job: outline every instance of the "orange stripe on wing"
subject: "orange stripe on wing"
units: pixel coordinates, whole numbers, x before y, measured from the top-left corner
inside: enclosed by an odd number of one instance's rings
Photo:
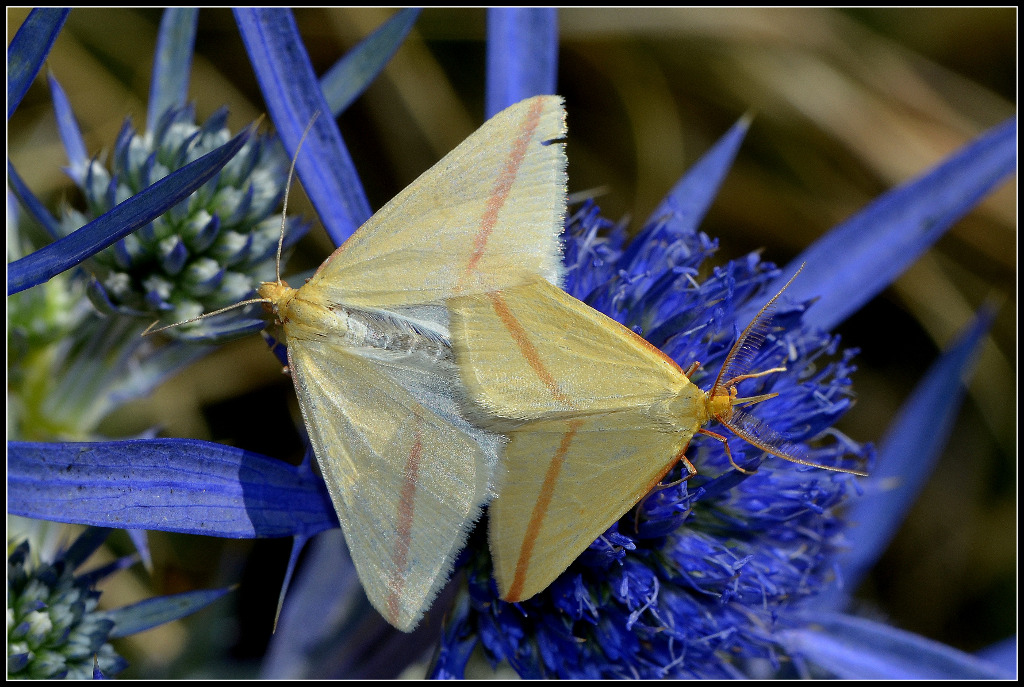
[[[539,379],[549,390],[553,398],[570,408],[576,407],[571,399],[561,390],[557,382],[544,365],[536,348],[529,339],[529,335],[510,310],[499,292],[489,292],[487,295],[495,312],[504,325],[523,356]]]
[[[497,224],[498,216],[510,193],[537,126],[539,125],[544,101],[538,97],[532,105],[524,121],[520,127],[519,133],[510,151],[503,168],[487,201],[480,228],[474,239],[474,247],[456,291],[461,291],[465,283],[471,276],[484,254],[489,238]]]
[[[405,575],[411,541],[411,535],[417,479],[422,456],[422,443],[419,423],[421,418],[416,413],[415,438],[404,471],[404,479],[399,507],[395,547],[391,558],[396,575],[392,578],[387,602],[388,619],[393,625],[398,623],[400,609],[399,602],[405,586]]]
[[[534,506],[517,562],[513,581],[505,598],[509,602],[519,601],[526,578],[533,549],[545,519],[565,457],[573,438],[583,421],[578,419],[569,421],[569,427],[549,465],[538,499]]]
[[[538,499],[534,506],[520,551],[512,584],[505,597],[506,601],[518,601],[522,592],[533,549],[548,512],[565,456],[577,431],[583,423],[581,419],[570,420],[568,428],[549,464]],[[499,292],[487,293],[494,310],[524,357],[538,378],[547,387],[553,398],[569,408],[575,407],[573,401],[560,388],[554,377],[544,365],[536,348],[529,339],[529,335],[509,309]]]

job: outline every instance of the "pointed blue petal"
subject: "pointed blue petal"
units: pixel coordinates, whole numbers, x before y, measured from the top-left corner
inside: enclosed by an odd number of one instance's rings
[[[56,38],[63,26],[69,12],[70,8],[37,8],[32,10],[8,47],[7,72],[8,83],[7,96],[7,117],[9,118],[16,109],[38,73]]]
[[[152,573],[153,569],[153,562],[148,540],[148,532],[143,530],[130,529],[126,531],[131,539],[146,570]],[[165,375],[162,379],[166,379],[169,375]],[[112,402],[117,402],[112,399]]]
[[[8,184],[21,204],[29,213],[45,230],[50,236],[57,240],[62,234],[60,225],[49,211],[26,185],[9,160],[8,161]]]
[[[289,9],[255,9],[242,8],[233,10],[270,114],[288,154],[293,158],[303,133],[317,115],[296,165],[302,183],[328,233],[336,245],[341,245],[372,213],[356,171],[334,120],[325,113],[330,112]]]
[[[160,25],[152,73],[147,115],[147,130],[153,130],[162,115],[171,109],[183,106],[187,99],[198,15],[198,8],[170,8],[165,10]]]
[[[487,53],[486,116],[491,117],[507,107],[529,97],[556,93],[558,30],[556,8],[489,8],[487,15]]]
[[[178,170],[115,207],[103,215],[68,235],[19,260],[8,265],[8,296],[41,283],[79,263],[148,223],[188,196],[216,174],[246,142],[253,131],[248,128],[226,144]]]
[[[396,13],[356,46],[324,74],[320,81],[321,89],[332,114],[336,118],[353,102],[380,73],[405,39],[419,15],[420,8],[405,8]]]
[[[69,160],[68,174],[78,186],[84,186],[85,179],[89,161],[85,145],[78,123],[66,94],[53,74],[49,73],[48,78],[59,134]]]
[[[806,250],[784,269],[781,277],[766,288],[767,293],[776,292],[803,262],[807,267],[786,293],[793,302],[818,299],[803,318],[807,325],[830,330],[889,285],[949,228],[1016,170],[1016,119],[1011,119],[981,135],[925,174],[882,195],[856,215],[840,224]],[[737,316],[741,322],[750,319],[755,311],[749,310]]]
[[[324,651],[335,655],[338,648],[332,640],[338,637],[354,637],[353,628],[360,628],[360,619],[373,615],[360,585],[340,529],[321,533],[311,541],[304,560],[291,586],[291,592],[283,605],[277,629],[271,639],[261,673],[263,679],[293,679],[316,676],[324,677],[313,672],[324,660]],[[314,616],[322,618],[323,622],[311,623],[308,619]]]
[[[963,381],[969,378],[977,351],[996,314],[993,308],[983,308],[970,325],[933,365],[900,410],[880,444],[876,466],[864,486],[868,493],[851,502],[848,520],[858,525],[848,533],[852,548],[838,559],[846,590],[851,592],[889,544],[931,473],[952,430],[964,391]]]
[[[998,666],[943,644],[879,622],[852,616],[824,613],[805,616],[803,629],[780,631],[779,638],[787,650],[828,670],[841,679],[962,679],[1006,679],[1014,676],[1004,673]]]
[[[439,600],[413,633],[403,633],[393,628],[370,606],[357,577],[340,529],[320,533],[310,544],[283,608],[277,630],[271,639],[260,677],[270,679],[397,677],[406,666],[436,644],[444,603]],[[310,622],[310,618],[319,618],[320,622]]]
[[[81,533],[60,557],[73,570],[79,566],[105,542],[112,530],[104,527],[89,527]]]
[[[1017,678],[1018,640],[1016,635],[1015,635],[977,652],[976,655],[981,659],[999,666],[1008,677]]]
[[[131,567],[140,561],[140,557],[138,553],[133,553],[126,556],[122,556],[107,564],[76,575],[76,579],[80,584],[90,587],[94,587],[100,582],[120,571]]]
[[[293,538],[292,550],[289,559],[284,578],[282,582],[274,618],[274,626],[275,632],[280,616],[284,601],[290,586],[291,580],[298,563],[300,555],[309,539],[302,535],[298,535]]]
[[[235,538],[276,537],[310,534],[336,526],[336,517],[321,480],[289,464],[251,452],[210,442],[180,439],[157,439],[86,443],[8,443],[8,512],[39,519],[133,529],[150,529]]]
[[[118,638],[132,635],[187,616],[207,606],[232,591],[234,587],[220,589],[200,590],[173,595],[152,598],[118,609],[106,612],[105,616],[116,624],[110,633],[110,638]]]
[[[637,270],[653,261],[657,253],[663,253],[666,247],[682,237],[694,234],[717,195],[750,126],[751,116],[744,116],[725,133],[680,179],[650,216],[645,224],[645,228],[627,247],[620,262],[631,270]]]

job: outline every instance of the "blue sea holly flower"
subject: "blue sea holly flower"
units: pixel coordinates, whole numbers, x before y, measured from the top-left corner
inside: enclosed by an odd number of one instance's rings
[[[101,594],[94,588],[98,581],[138,561],[138,556],[124,557],[107,566],[76,575],[76,570],[104,541],[111,530],[88,527],[70,546],[57,552],[49,562],[40,561],[38,552],[33,551],[28,539],[8,542],[7,587],[7,674],[9,678],[54,679],[89,679],[95,676],[113,676],[129,665],[116,651],[108,640],[142,631],[185,616],[202,608],[227,593],[228,589],[204,591],[156,598],[111,611],[99,610],[98,605]]]
[[[184,104],[195,28],[195,10],[173,10],[166,12],[154,65],[147,129],[139,132],[127,119],[112,147],[109,165],[88,155],[71,103],[54,74],[48,80],[59,133],[67,155],[66,171],[84,196],[84,209],[64,206],[58,220],[43,207],[9,164],[9,180],[27,213],[8,212],[7,231],[12,263],[8,305],[9,396],[13,407],[7,424],[13,436],[25,439],[93,439],[98,422],[119,404],[147,393],[170,374],[210,350],[207,346],[162,345],[138,335],[158,318],[178,322],[235,303],[254,292],[255,285],[276,275],[276,253],[282,225],[278,213],[288,162],[277,140],[267,136],[233,138],[226,126],[227,111],[220,110],[199,126],[191,106]],[[39,285],[42,262],[25,263],[50,254],[50,262],[66,262],[70,256],[53,255],[67,245],[67,254],[82,250],[79,227],[116,224],[121,216],[141,227],[132,234],[112,225],[111,231],[123,238],[88,258],[83,269],[63,272]],[[207,342],[264,327],[264,320],[240,309],[168,331],[171,337]],[[11,47],[11,54],[39,55],[59,30],[64,14],[32,13]],[[30,218],[44,228],[52,242],[48,245],[21,220]],[[290,219],[286,245],[297,239],[306,227]],[[171,181],[191,189],[157,196],[157,188]],[[196,167],[228,147],[234,154],[222,155],[216,168]]]
[[[232,305],[254,294],[257,284],[276,278],[277,243],[281,233],[280,205],[289,162],[275,138],[259,135],[252,137],[218,175],[190,197],[148,225],[94,256],[91,261],[90,298],[103,313],[138,317],[147,324],[159,319],[167,323],[181,322]],[[60,224],[67,234],[116,204],[231,139],[225,110],[220,110],[202,125],[196,123],[192,106],[169,109],[151,129],[139,133],[127,120],[115,144],[109,169],[93,158],[80,182],[88,211],[67,210]],[[170,337],[210,340],[231,335],[254,315],[237,310],[165,330]],[[305,231],[296,219],[288,218],[287,247]]]
[[[881,495],[892,487],[779,460],[735,438],[730,443],[735,461],[753,475],[732,469],[721,442],[696,434],[685,452],[699,473],[687,481],[677,465],[654,491],[616,522],[543,592],[513,605],[499,600],[483,541],[470,548],[466,596],[448,622],[433,676],[461,675],[475,643],[492,664],[504,661],[523,677],[683,677],[702,678],[803,675],[1000,675],[995,667],[949,649],[927,643],[884,627],[865,632],[863,619],[830,613],[830,592],[841,584],[842,556],[857,541],[844,513],[867,488]],[[692,168],[635,239],[627,244],[623,228],[601,218],[594,204],[586,203],[568,219],[565,290],[649,339],[685,369],[695,360],[702,363],[691,381],[707,389],[740,330],[793,271],[782,272],[753,254],[710,270],[703,264],[717,249],[717,243],[695,229],[717,176],[746,127],[741,123]],[[810,459],[821,465],[872,470],[874,450],[841,434],[832,425],[852,404],[853,351],[840,351],[838,340],[810,322],[835,316],[815,313],[816,302],[793,298],[788,291],[780,299],[769,334],[751,362],[750,370],[785,367],[785,371],[744,382],[739,395],[779,394],[753,408],[759,419],[791,440],[807,444]],[[845,231],[891,213],[900,220],[887,220],[893,236],[915,236],[915,211],[947,213],[926,202],[935,188],[958,178],[948,171],[962,163],[987,168],[987,147],[1001,141],[991,161],[994,180],[1012,171],[1012,157],[1004,146],[1014,133],[1012,123],[983,136],[935,170],[881,198],[825,239],[864,250],[864,232]],[[934,414],[954,402],[948,392],[907,415]],[[891,650],[884,654],[866,638],[889,636]],[[827,619],[832,635],[815,635],[814,618]],[[916,672],[903,672],[911,650],[919,657]],[[917,454],[901,451],[886,458],[900,463]],[[872,669],[868,655],[877,657],[886,668]],[[616,498],[614,476],[604,497]],[[961,194],[950,192],[949,203],[955,207]],[[873,516],[863,513],[860,524],[867,527]],[[911,423],[897,430],[915,436]]]
[[[114,623],[95,611],[100,593],[93,591],[88,584],[81,584],[65,564],[33,565],[30,559],[30,544],[25,540],[8,553],[8,617],[8,677],[88,679],[92,676],[94,660],[102,674],[113,675],[123,670],[127,663],[106,640]]]
[[[745,672],[747,663],[764,658],[777,664],[786,659],[773,637],[781,610],[798,605],[835,580],[831,560],[845,545],[841,504],[858,491],[852,475],[821,471],[773,458],[735,438],[729,441],[735,462],[757,472],[746,476],[732,469],[721,442],[697,434],[686,451],[699,473],[689,481],[679,481],[687,472],[677,466],[655,490],[590,546],[546,591],[515,605],[498,600],[485,548],[473,549],[468,575],[470,605],[451,622],[472,628],[490,661],[506,660],[524,677],[602,678],[732,677]],[[589,201],[572,214],[567,227],[566,290],[648,337],[685,368],[695,360],[703,364],[691,381],[708,388],[738,333],[747,325],[735,316],[749,301],[762,303],[773,295],[765,289],[781,272],[754,254],[712,270],[703,281],[698,279],[718,245],[700,231],[666,236],[663,219],[651,223],[624,251],[624,229],[602,219]],[[858,470],[869,463],[873,451],[830,428],[851,403],[852,351],[839,352],[837,338],[800,322],[808,303],[783,302],[773,319],[772,331],[750,369],[786,368],[785,372],[745,382],[741,396],[775,392],[780,395],[755,407],[759,419],[796,442],[829,437],[810,446],[811,461]],[[616,484],[608,484],[607,498],[616,498]]]
[[[832,613],[831,591],[841,584],[842,556],[857,541],[844,513],[867,488],[881,496],[892,486],[778,460],[735,438],[730,443],[735,462],[753,475],[732,469],[721,442],[696,434],[685,451],[699,473],[685,482],[679,466],[575,560],[545,591],[513,605],[499,600],[482,540],[470,547],[465,600],[455,604],[432,675],[461,676],[474,643],[493,664],[504,661],[523,677],[683,677],[712,678],[777,675],[1001,675],[998,669],[951,649],[919,640],[886,627],[865,631],[866,620]],[[644,336],[686,369],[695,360],[702,364],[690,379],[701,388],[709,387],[738,333],[795,269],[781,271],[754,254],[709,270],[703,263],[717,250],[717,243],[695,229],[745,127],[742,121],[688,172],[636,238],[627,244],[623,228],[601,218],[595,206],[587,202],[568,219],[565,290]],[[840,351],[838,340],[811,322],[835,318],[835,312],[816,313],[815,298],[795,299],[789,290],[781,297],[767,337],[751,360],[750,370],[785,367],[784,371],[743,382],[739,395],[779,394],[753,407],[759,419],[792,441],[807,445],[809,459],[820,465],[872,470],[874,450],[841,434],[832,425],[851,406],[852,351]],[[1013,157],[1006,145],[1015,134],[1012,121],[987,133],[932,171],[882,197],[824,239],[855,254],[870,251],[863,225],[884,224],[892,239],[921,241],[920,227],[935,230],[934,213],[950,217],[967,197],[1013,171]],[[903,446],[942,409],[956,405],[955,394],[922,395],[921,408],[907,408],[907,415],[916,419],[895,429]],[[977,175],[964,190],[950,189],[942,209],[929,202],[938,188],[968,180],[950,171],[969,164]],[[861,513],[860,525],[889,528],[887,507],[877,514]],[[886,449],[889,469],[924,455]],[[827,619],[831,634],[814,634],[815,618]],[[605,498],[616,498],[616,481],[630,476],[611,477]],[[889,636],[887,653],[870,640]],[[917,652],[919,666],[907,673],[911,652]],[[949,369],[961,372],[965,354]],[[927,384],[938,390],[944,375]],[[871,668],[872,655],[886,667]],[[973,329],[984,331],[986,316]],[[896,471],[913,480],[904,466]]]

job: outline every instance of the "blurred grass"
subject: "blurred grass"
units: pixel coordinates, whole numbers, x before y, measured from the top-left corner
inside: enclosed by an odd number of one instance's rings
[[[874,197],[923,171],[984,130],[1017,113],[1016,8],[995,9],[573,9],[560,11],[560,92],[568,99],[570,192],[603,188],[600,202],[608,218],[631,218],[635,230],[684,170],[745,112],[756,112],[753,128],[702,230],[721,239],[720,262],[763,247],[765,258],[781,264]],[[878,441],[899,406],[940,350],[988,297],[1003,303],[941,464],[899,536],[859,596],[894,624],[967,650],[979,649],[1016,631],[1016,180],[992,194],[893,285],[839,329],[845,344],[862,349],[854,381],[860,400],[840,427],[857,440]],[[373,207],[378,207],[474,130],[483,120],[485,13],[481,10],[427,9],[385,73],[340,121]],[[290,386],[257,337],[225,347],[165,385],[152,399],[112,418],[105,427],[112,436],[160,425],[169,436],[193,436],[246,445],[282,457],[298,443],[289,424],[297,416]],[[109,150],[126,113],[143,123],[159,10],[75,9],[47,61],[75,105],[90,153]],[[191,92],[201,119],[226,103],[235,131],[263,113],[262,101],[229,10],[202,10]],[[32,188],[53,203],[77,199],[65,175],[48,92],[40,78],[8,125],[8,156]],[[295,13],[318,74],[391,13],[374,9],[308,9]],[[156,574],[161,593],[201,584],[234,582],[250,546],[231,543],[229,557],[187,537],[159,556],[177,561]],[[290,270],[318,265],[331,248],[322,232],[306,241]],[[8,42],[28,11],[8,9]],[[235,637],[235,658],[258,656],[258,647],[241,649]],[[152,648],[137,648],[138,660],[153,660]],[[242,589],[239,605],[253,600]],[[298,203],[291,212],[312,212]],[[253,426],[268,428],[254,438]]]

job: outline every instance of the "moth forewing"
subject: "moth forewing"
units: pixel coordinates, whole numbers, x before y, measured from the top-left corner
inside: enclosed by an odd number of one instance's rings
[[[322,265],[310,282],[333,301],[353,307],[385,308],[441,302],[450,297],[512,287],[539,277],[557,284],[561,277],[561,231],[565,215],[566,188],[564,143],[551,142],[565,136],[565,113],[559,96],[540,96],[523,101],[494,116],[459,146],[386,204]],[[383,264],[400,279],[382,279],[379,268]]]
[[[749,372],[757,348],[764,340],[776,294],[739,336],[709,392],[696,388],[675,362],[633,332],[549,284],[539,281],[491,293],[457,298],[452,303],[452,343],[460,374],[477,411],[510,436],[503,459],[507,479],[490,506],[489,536],[499,591],[504,600],[521,601],[546,588],[587,546],[650,491],[681,460],[690,478],[697,470],[683,454],[693,435],[699,432],[721,439],[734,468],[747,472],[733,461],[726,437],[703,428],[715,419],[755,446],[793,462],[847,472],[855,471],[812,464],[798,447],[737,407],[770,399],[774,393],[738,398],[737,385],[743,380],[778,372],[784,368]]]

